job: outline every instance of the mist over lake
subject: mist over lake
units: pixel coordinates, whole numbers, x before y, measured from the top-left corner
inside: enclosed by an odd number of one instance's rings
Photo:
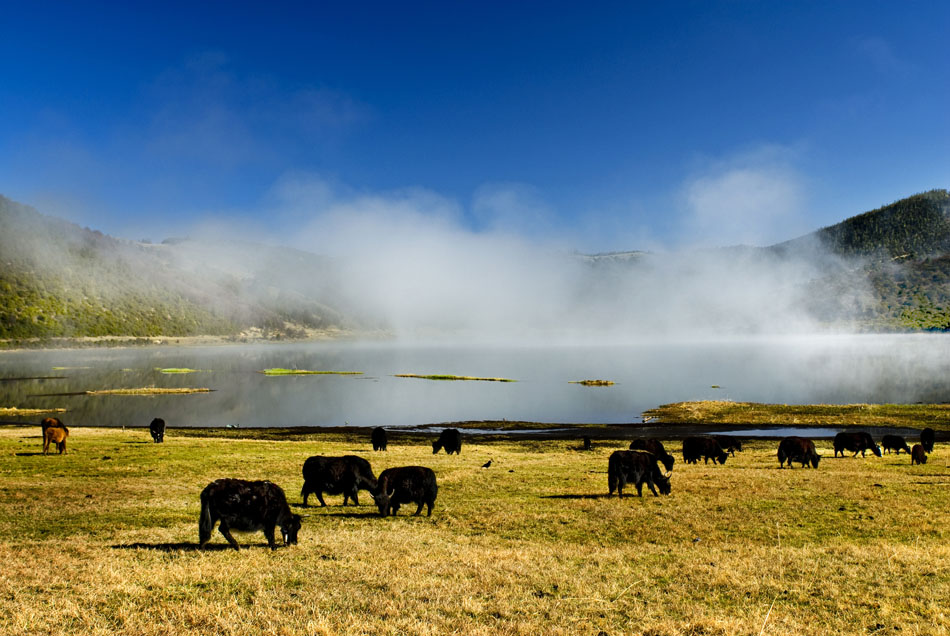
[[[519,420],[556,423],[639,423],[642,411],[661,404],[689,400],[723,400],[802,404],[947,402],[950,398],[950,338],[938,334],[729,338],[725,339],[610,345],[542,346],[375,343],[321,343],[75,350],[12,351],[0,354],[0,406],[68,408],[62,418],[69,426],[146,426],[153,417],[163,417],[170,426],[407,426],[470,420]],[[93,390],[148,387],[208,387],[213,393],[167,396],[59,395]],[[436,374],[512,379],[517,382],[447,381],[394,377],[401,373]],[[266,376],[259,372],[270,367],[356,373],[360,375]],[[589,387],[569,382],[591,379],[614,381],[613,386]],[[167,374],[160,369],[191,368],[195,373]],[[62,379],[14,379],[54,376]]]

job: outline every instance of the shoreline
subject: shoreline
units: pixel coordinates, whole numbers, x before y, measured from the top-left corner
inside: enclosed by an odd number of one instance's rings
[[[457,428],[467,437],[479,443],[541,441],[581,441],[585,435],[595,442],[632,440],[639,438],[655,438],[663,440],[678,440],[686,437],[716,434],[734,434],[741,439],[778,439],[794,432],[805,434],[808,430],[857,429],[868,431],[874,437],[893,434],[909,437],[918,435],[922,428],[899,426],[801,424],[713,423],[699,424],[695,422],[639,423],[565,423],[466,421],[423,424],[403,427],[386,428],[390,442],[422,443],[434,439],[443,428]],[[166,438],[217,438],[286,441],[315,440],[337,440],[357,443],[368,440],[373,427],[341,426],[326,427],[312,426],[291,427],[167,427]],[[107,427],[73,425],[69,429],[141,431],[147,437],[149,430],[148,426]],[[0,427],[19,428],[38,428],[40,423],[0,421]],[[937,441],[950,441],[950,431],[937,431]],[[815,439],[832,439],[833,434],[811,435]],[[776,430],[776,434],[762,433]]]

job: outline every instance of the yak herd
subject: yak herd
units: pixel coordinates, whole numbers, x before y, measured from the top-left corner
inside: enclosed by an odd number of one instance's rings
[[[371,495],[381,516],[396,515],[402,504],[416,504],[414,515],[420,515],[424,506],[431,517],[438,490],[435,473],[426,466],[404,466],[385,469],[377,479],[368,460],[353,455],[339,457],[311,456],[303,464],[302,506],[307,508],[309,495],[315,495],[321,506],[327,506],[322,494],[343,495],[343,505],[359,505],[358,492],[363,489]],[[279,525],[284,545],[296,544],[302,517],[292,512],[282,489],[272,482],[235,479],[218,479],[207,485],[200,494],[199,543],[203,548],[210,539],[215,525],[233,548],[240,549],[230,530],[263,531],[271,549],[276,549],[275,530]],[[631,442],[628,450],[613,451],[608,460],[608,494],[623,497],[626,485],[632,484],[640,497],[645,484],[655,496],[671,493],[670,479],[675,459],[658,439],[638,438]],[[879,457],[884,453],[905,451],[910,456],[912,465],[926,463],[928,453],[933,451],[935,436],[933,428],[924,428],[920,435],[920,443],[910,448],[904,438],[897,435],[884,435],[880,447],[867,432],[841,432],[834,437],[834,457],[849,451],[855,457],[868,451]],[[682,456],[685,463],[725,464],[729,456],[742,449],[741,441],[733,436],[688,436],[682,440]],[[817,469],[821,458],[811,439],[791,436],[780,440],[777,453],[780,468],[793,467],[793,462]],[[43,454],[47,453],[50,445],[55,444],[60,454],[65,453],[68,430],[59,419],[50,417],[42,420]],[[446,428],[432,444],[434,454],[444,449],[447,454],[460,454],[462,435],[457,429]],[[370,432],[373,451],[386,451],[388,442],[386,429],[378,427]],[[150,424],[149,431],[156,444],[164,441],[165,421],[157,417]],[[584,450],[590,450],[590,438],[584,438]]]

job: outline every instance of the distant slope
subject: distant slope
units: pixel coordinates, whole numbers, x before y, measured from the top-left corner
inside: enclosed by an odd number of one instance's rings
[[[842,222],[815,232],[812,237],[831,252],[852,259],[860,259],[860,273],[870,282],[876,302],[871,320],[876,325],[911,329],[950,330],[950,193],[946,190],[934,190],[906,198],[875,210],[849,218]],[[791,240],[783,246],[791,246],[796,242]]]
[[[341,314],[300,288],[276,286],[268,272],[278,267],[293,268],[299,280],[328,279],[328,264],[320,258],[293,250],[251,246],[221,246],[211,251],[190,242],[156,245],[120,240],[41,213],[0,196],[0,338],[10,339],[115,335],[142,336],[232,335],[254,326],[274,335],[300,335],[304,330],[346,326]],[[216,251],[232,254],[216,268],[213,262]],[[245,262],[245,270],[238,275],[227,268],[236,261]]]

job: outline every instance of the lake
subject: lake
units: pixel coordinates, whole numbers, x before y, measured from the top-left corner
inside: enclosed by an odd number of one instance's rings
[[[407,426],[466,420],[521,420],[555,423],[640,423],[642,411],[661,404],[689,400],[726,400],[783,403],[901,403],[950,401],[950,336],[939,334],[790,337],[648,342],[620,346],[566,345],[546,346],[372,343],[318,343],[25,351],[0,352],[0,407],[63,407],[67,426],[146,426],[153,417],[163,417],[170,426]],[[144,386],[212,388],[213,393],[167,396],[36,396]],[[511,378],[517,382],[446,381],[393,377],[401,373]],[[265,376],[258,371],[273,367],[362,373],[358,375]],[[613,386],[583,386],[569,382],[590,379],[611,380]],[[196,374],[164,374],[162,368],[199,368]],[[52,376],[60,379],[15,379]]]

